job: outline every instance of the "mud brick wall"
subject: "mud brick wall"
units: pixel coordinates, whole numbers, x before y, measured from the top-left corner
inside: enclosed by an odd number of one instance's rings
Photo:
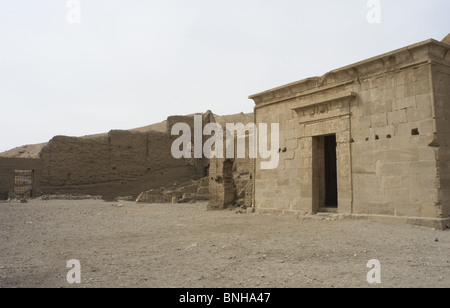
[[[203,159],[175,159],[171,154],[171,145],[177,136],[172,136],[168,133],[152,131],[146,133],[114,130],[102,137],[92,138],[81,138],[57,136],[51,140],[41,153],[41,158],[43,166],[42,181],[42,186],[45,193],[71,193],[101,195],[108,197],[123,196],[136,196],[142,192],[186,178],[196,175],[204,175]],[[172,121],[193,123],[193,117],[175,117]]]

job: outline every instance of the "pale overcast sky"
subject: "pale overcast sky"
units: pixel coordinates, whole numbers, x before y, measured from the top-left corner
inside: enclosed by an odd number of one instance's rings
[[[0,152],[24,144],[46,142],[55,135],[77,136],[143,126],[164,120],[169,115],[203,112],[209,109],[218,115],[253,111],[253,103],[247,96],[272,88],[309,77],[321,75],[331,70],[430,38],[440,40],[450,32],[450,0],[381,0],[381,24],[371,24],[367,22],[368,0],[172,0],[81,0],[81,24],[69,24],[67,20],[67,0],[2,0],[0,6]]]

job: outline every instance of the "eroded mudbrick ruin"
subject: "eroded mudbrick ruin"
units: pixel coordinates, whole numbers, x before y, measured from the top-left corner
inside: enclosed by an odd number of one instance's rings
[[[175,202],[185,203],[197,200],[209,200],[209,171],[210,161],[204,157],[200,158],[177,159],[172,156],[171,149],[172,144],[177,137],[171,134],[172,128],[176,123],[185,123],[194,131],[194,115],[186,116],[171,116],[164,122],[133,130],[125,131],[113,130],[106,134],[81,137],[56,136],[46,144],[26,146],[3,153],[0,158],[0,199],[34,197],[42,195],[86,195],[101,196],[105,199],[113,199],[119,197],[125,197],[142,202]],[[241,160],[233,165],[234,170],[233,189],[236,193],[236,198],[225,204],[228,205],[246,197],[242,195],[248,183],[249,173],[251,162]],[[224,127],[227,122],[238,122],[247,123],[253,120],[253,115],[240,114],[218,117],[209,112],[202,114],[202,125],[217,123]],[[24,172],[29,175],[26,179],[22,176]],[[247,204],[251,206],[251,201],[247,198]],[[203,137],[203,143],[208,137]],[[194,143],[194,134],[191,141]]]
[[[442,41],[429,40],[332,71],[321,77],[310,78],[251,96],[255,103],[254,113],[218,117],[209,112],[202,114],[202,125],[217,123],[226,131],[226,123],[279,123],[279,163],[276,169],[261,169],[261,157],[253,158],[247,156],[239,158],[174,158],[171,154],[171,145],[177,137],[170,134],[175,123],[185,123],[194,128],[194,115],[169,117],[165,122],[130,131],[112,131],[107,134],[77,138],[57,136],[46,144],[19,148],[0,155],[0,199],[23,198],[45,194],[79,194],[102,195],[105,199],[127,196],[140,202],[167,202],[180,203],[209,200],[208,209],[222,209],[233,205],[259,212],[314,214],[322,212],[358,217],[423,225],[443,229],[450,224],[450,34]]]

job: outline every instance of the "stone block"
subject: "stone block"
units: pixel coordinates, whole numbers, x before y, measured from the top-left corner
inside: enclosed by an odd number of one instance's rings
[[[285,187],[290,185],[290,179],[288,178],[284,178],[280,179],[280,177],[277,181],[277,186],[280,187]]]
[[[417,108],[431,108],[432,103],[431,102],[431,94],[427,93],[426,94],[416,95],[416,102]]]
[[[389,215],[393,216],[395,213],[395,207],[393,203],[383,202],[369,202],[368,214],[379,215]]]
[[[395,129],[394,125],[384,125],[386,126],[377,127],[373,129],[373,134],[378,136],[379,138],[379,140],[385,140],[389,134],[391,137],[395,135]],[[377,149],[381,149],[380,145],[378,143],[376,146]]]
[[[403,176],[401,177],[401,181],[402,187],[410,189],[419,188],[419,176],[415,175],[409,175],[407,176]]]
[[[355,199],[353,203],[353,213],[351,214],[367,214],[369,213],[369,209],[370,205],[369,202],[360,202]]]
[[[405,84],[405,96],[407,97],[411,96],[415,96],[415,87],[414,82],[409,82]]]
[[[372,192],[371,190],[371,202],[386,202],[388,201],[386,195],[386,191],[380,190],[379,189],[377,186]]]
[[[421,204],[417,203],[399,202],[397,202],[395,208],[395,214],[396,216],[417,217],[421,215]]]
[[[351,190],[352,188],[352,184],[351,179],[345,179],[341,178],[339,179],[338,180],[338,189],[341,190]]]
[[[405,85],[403,84],[401,85],[397,85],[395,88],[395,97],[398,101],[398,99],[402,99],[405,98]]]
[[[405,162],[391,163],[385,163],[379,162],[381,163],[377,163],[377,175],[380,176],[386,175],[387,176],[401,176],[408,175],[409,173],[409,163]]]
[[[417,150],[413,149],[404,150],[402,149],[392,149],[394,150],[389,150],[380,152],[380,154],[382,154],[380,158],[381,158],[386,162],[409,162],[418,161],[419,159],[419,153]]]
[[[400,176],[383,176],[381,180],[381,189],[386,190],[392,190],[399,189],[403,188],[403,184],[401,180],[403,178]]]
[[[291,129],[286,129],[284,132],[284,139],[287,140],[294,139],[294,135],[295,135],[294,129],[290,128]]]
[[[305,133],[305,129],[304,126],[302,126],[296,129],[294,129],[294,138],[298,139],[304,137]]]
[[[298,146],[298,139],[290,139],[292,140],[287,140],[286,142],[286,146],[288,150],[293,150],[297,148]]]
[[[338,194],[339,199],[339,203],[344,200],[352,200],[353,198],[353,193],[351,189],[339,189]]]
[[[387,201],[390,202],[406,202],[410,200],[409,194],[409,190],[407,188],[405,189],[398,189],[392,190],[392,189],[387,191]]]
[[[414,84],[415,88],[415,94],[417,95],[426,94],[431,92],[430,85],[430,81],[427,79],[423,80],[416,81]]]
[[[285,165],[285,169],[290,170],[295,170],[301,168],[301,165],[297,159],[289,159],[284,161]]]
[[[355,183],[358,189],[362,191],[371,191],[379,187],[380,187],[381,182],[381,178],[374,175],[362,175],[355,178]]]
[[[284,153],[281,153],[281,159],[288,160],[293,160],[295,157],[295,151],[293,150],[288,150]]]
[[[353,203],[352,200],[341,200],[340,198],[339,202],[338,213],[341,214],[351,214],[352,212]]]
[[[300,194],[301,198],[312,198],[312,190],[310,189],[304,189],[302,185],[301,191],[300,189]]]
[[[372,195],[370,191],[366,191],[356,190],[353,193],[354,201],[360,203],[367,203],[372,201]]]
[[[378,114],[372,115],[371,120],[372,126],[374,127],[383,126],[387,125],[387,116],[384,112],[383,114]]]
[[[420,203],[434,203],[438,202],[438,193],[437,189],[412,189],[414,190],[410,190],[410,201]]]
[[[408,123],[402,123],[397,125],[397,136],[402,137],[410,137],[411,135],[412,129],[418,129],[418,124],[416,123],[412,123],[406,122]]]
[[[422,134],[432,134],[436,133],[436,129],[435,120],[430,118],[429,119],[421,121],[418,124],[419,132]]]
[[[419,187],[422,189],[436,189],[440,188],[440,182],[438,178],[435,174],[423,174],[418,177],[419,181]]]
[[[407,120],[407,114],[405,109],[403,110],[401,110],[390,112],[387,114],[387,123],[390,124],[394,124],[405,123]]]
[[[417,175],[421,176],[423,175],[430,174],[436,176],[437,174],[437,163],[434,161],[419,161],[417,162],[410,162],[410,166],[409,170],[411,175]]]
[[[373,112],[376,113],[384,113],[391,112],[393,107],[393,101],[390,99],[384,97],[385,96],[388,94],[384,94],[385,92],[382,93],[383,97],[383,98],[379,101],[376,101],[373,107]],[[389,97],[392,96],[391,94]]]
[[[416,108],[416,96],[411,96],[407,97],[397,98],[396,102],[396,106],[397,110],[399,110],[411,108]]]
[[[433,203],[425,203],[421,204],[421,212],[420,216],[424,217],[435,218],[439,217],[438,212],[438,207]]]
[[[430,76],[430,71],[428,66],[424,66],[414,69],[414,76],[416,81],[427,80],[429,80]],[[426,50],[423,51],[427,52]]]
[[[407,112],[407,120],[410,122],[421,121],[427,119],[431,119],[432,115],[432,113],[431,108],[423,108],[419,109],[413,108],[415,109],[408,109]]]

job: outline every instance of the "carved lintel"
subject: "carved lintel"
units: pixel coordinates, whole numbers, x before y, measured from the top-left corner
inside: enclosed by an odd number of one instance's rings
[[[315,96],[315,98],[311,97],[310,95],[302,97],[299,99],[301,106],[292,109],[300,116],[308,116],[306,115],[312,116],[316,114],[324,114],[328,112],[333,109],[333,105],[343,100],[347,100],[350,102],[351,99],[357,97],[357,93],[348,91],[339,95],[328,95],[324,94],[322,98]]]

